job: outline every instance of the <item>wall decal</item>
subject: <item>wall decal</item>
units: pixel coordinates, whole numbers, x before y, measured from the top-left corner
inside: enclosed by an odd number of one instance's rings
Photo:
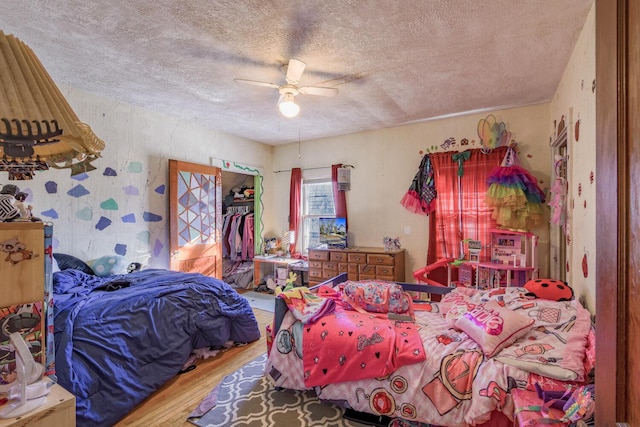
[[[133,162],[129,163],[127,168],[128,172],[133,173],[141,173],[143,169],[143,167],[142,163],[138,162]]]
[[[47,218],[57,219],[59,218],[58,213],[54,210],[56,209],[48,209],[50,210],[43,211],[39,214],[42,216],[49,217]]]
[[[83,181],[87,179],[89,177],[87,173],[82,173],[80,174],[71,176],[71,178],[77,181]]]
[[[582,268],[584,277],[587,278],[588,276],[588,263],[587,254],[586,252],[583,256],[582,263]]]
[[[88,221],[92,220],[93,216],[93,212],[91,208],[90,207],[86,207],[82,209],[78,211],[77,211],[75,216],[79,219],[86,221]]]
[[[112,221],[109,219],[105,217],[101,217],[95,227],[97,229],[101,231],[105,229],[110,226]]]
[[[53,181],[49,181],[45,183],[45,190],[46,190],[48,194],[56,194],[57,192],[57,183]]]
[[[469,140],[467,138],[463,138],[460,142],[460,145],[465,146],[469,145]]]
[[[594,173],[595,172],[591,171],[589,177],[591,185],[592,183],[593,185],[594,179]]]
[[[127,245],[123,244],[116,244],[114,250],[114,252],[118,255],[125,256],[127,251]]]
[[[578,119],[575,124],[574,135],[575,133],[575,139],[577,143],[579,141],[580,127],[581,120],[579,119]]]
[[[100,204],[100,208],[107,210],[118,210],[118,205],[116,201],[112,198],[109,199],[104,201]]]
[[[124,187],[123,190],[126,195],[134,196],[138,196],[139,194],[139,190],[134,186],[130,186]]]
[[[150,232],[146,231],[144,231],[137,234],[137,239],[143,243],[148,244],[150,243]]]
[[[506,131],[506,124],[503,122],[497,122],[495,116],[489,114],[486,118],[480,120],[477,126],[477,133],[480,139],[480,144],[484,147],[490,149],[496,148],[502,146],[508,146],[511,140],[511,132]]]
[[[587,204],[587,202],[585,198],[584,203],[584,207],[586,210]]]
[[[578,185],[578,195],[580,198],[582,191],[582,186],[580,182]]]
[[[73,197],[79,198],[80,197],[90,194],[90,193],[86,188],[81,185],[77,185],[67,192],[67,194]]]
[[[103,173],[104,176],[117,176],[117,172],[112,168],[110,167],[106,167]]]
[[[592,93],[595,93],[596,85],[596,80],[594,79],[592,83]]]
[[[164,246],[162,243],[159,239],[156,239],[153,250],[153,255],[157,258],[160,254]]]
[[[149,222],[158,222],[162,220],[162,216],[149,212],[145,212],[144,211],[143,216],[144,221]]]
[[[456,141],[454,137],[450,137],[447,139],[441,144],[441,148],[446,151],[456,144]]]
[[[136,223],[135,213],[131,213],[121,217],[122,221],[125,223]]]
[[[165,195],[165,188],[166,188],[164,184],[159,186],[158,185],[154,191],[159,194]]]

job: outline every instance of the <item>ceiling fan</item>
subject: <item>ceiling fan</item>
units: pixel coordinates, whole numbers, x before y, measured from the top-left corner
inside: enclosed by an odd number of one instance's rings
[[[286,117],[293,118],[299,113],[300,106],[295,103],[294,97],[299,94],[304,94],[326,96],[334,96],[338,94],[338,89],[334,88],[307,86],[298,87],[297,85],[307,64],[299,60],[291,58],[286,66],[285,79],[286,83],[281,85],[265,82],[235,78],[233,81],[271,88],[278,89],[280,96],[277,104],[281,113]]]

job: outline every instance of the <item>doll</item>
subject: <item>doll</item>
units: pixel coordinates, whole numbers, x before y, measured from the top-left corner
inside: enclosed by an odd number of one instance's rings
[[[16,185],[8,184],[4,185],[0,191],[0,222],[10,222],[20,218],[21,214],[17,207],[14,205],[15,201],[15,195],[19,192],[19,188]]]

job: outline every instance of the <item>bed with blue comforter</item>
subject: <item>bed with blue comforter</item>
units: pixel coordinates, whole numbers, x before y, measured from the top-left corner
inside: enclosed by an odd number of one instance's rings
[[[99,277],[68,268],[53,275],[54,309],[55,317],[56,373],[60,384],[77,397],[77,426],[112,426],[138,404],[173,377],[178,374],[194,348],[223,347],[227,342],[245,343],[257,340],[260,335],[258,325],[248,301],[225,282],[198,274],[156,269],[145,270],[117,276]]]

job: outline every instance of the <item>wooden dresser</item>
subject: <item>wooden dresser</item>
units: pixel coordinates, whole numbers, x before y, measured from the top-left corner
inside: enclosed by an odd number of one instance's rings
[[[349,280],[357,280],[376,279],[403,282],[405,278],[405,249],[388,251],[383,248],[367,247],[359,247],[357,248],[335,249],[309,249],[308,261],[309,267],[309,286],[313,286],[325,280],[344,272],[348,273]]]

